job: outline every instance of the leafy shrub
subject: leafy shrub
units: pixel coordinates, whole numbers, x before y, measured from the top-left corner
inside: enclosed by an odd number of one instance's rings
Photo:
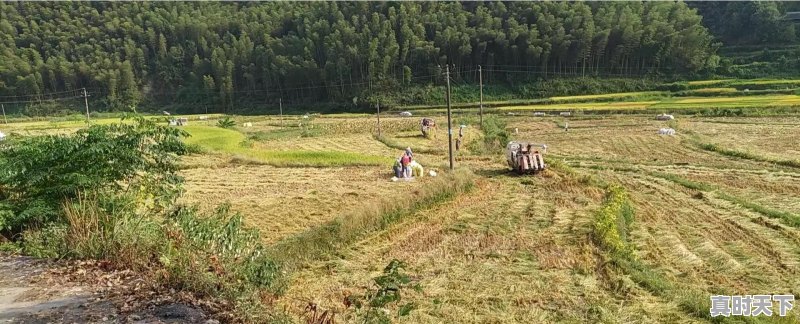
[[[37,230],[29,229],[22,233],[24,240],[21,251],[25,254],[40,258],[53,258],[60,257],[69,249],[66,242],[67,228],[64,224],[52,224]]]
[[[217,125],[219,127],[228,129],[236,126],[236,122],[229,117],[225,117],[225,118],[218,120]]]
[[[261,322],[266,311],[261,300],[265,294],[279,295],[284,289],[286,283],[279,265],[266,255],[258,230],[245,227],[241,215],[231,213],[228,205],[222,205],[209,215],[200,214],[195,208],[179,208],[168,216],[164,225],[165,240],[159,256],[159,262],[163,268],[160,272],[162,281],[169,286],[186,289],[211,297],[234,301],[240,316],[246,317],[253,321]]]
[[[347,297],[346,301],[348,305],[352,305],[357,310],[357,314],[360,319],[359,321],[365,323],[392,323],[385,309],[392,304],[399,304],[402,298],[403,291],[410,289],[421,291],[421,287],[418,283],[414,283],[409,275],[404,272],[405,264],[401,261],[394,259],[383,269],[383,274],[377,277],[373,278],[373,284],[364,295],[351,295]],[[397,317],[407,316],[416,306],[412,303],[407,303],[399,306],[398,310]]]
[[[177,174],[177,156],[185,154],[187,150],[180,137],[186,135],[182,130],[157,125],[146,119],[138,117],[135,124],[93,125],[70,136],[41,136],[20,138],[0,148],[0,184],[0,224],[7,233],[17,233],[30,226],[42,226],[55,220],[61,213],[61,205],[63,201],[76,198],[79,193],[90,190],[132,191],[140,195],[140,201],[153,209],[165,208],[178,195],[181,180]]]

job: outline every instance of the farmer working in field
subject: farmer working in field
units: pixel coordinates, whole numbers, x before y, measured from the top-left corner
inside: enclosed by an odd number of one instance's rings
[[[400,159],[402,167],[403,175],[404,178],[410,178],[411,176],[411,172],[409,166],[412,160],[411,155],[407,154],[408,150]]]

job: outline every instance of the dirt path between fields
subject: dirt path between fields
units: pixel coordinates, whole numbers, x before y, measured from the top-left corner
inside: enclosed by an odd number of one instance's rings
[[[130,271],[104,269],[103,262],[57,262],[20,256],[12,256],[0,254],[0,323],[206,323],[211,324],[219,322],[210,318],[198,307],[175,301],[178,294],[174,292],[159,292],[153,289],[143,280]]]

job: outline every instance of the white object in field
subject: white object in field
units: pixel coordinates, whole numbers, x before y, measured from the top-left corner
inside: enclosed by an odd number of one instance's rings
[[[303,118],[309,118],[309,115],[304,115]]]
[[[399,113],[399,115],[402,117],[408,117],[412,116],[412,113],[408,111],[404,111]]]
[[[514,134],[518,134],[518,128],[515,128],[514,132],[516,133]]]
[[[418,162],[414,160],[413,162],[412,160],[408,166],[409,171],[410,170],[412,177],[423,177],[424,175],[424,169]]]
[[[663,114],[663,113],[656,116],[656,120],[674,120],[674,116],[670,114]]]
[[[162,111],[163,114],[169,116],[170,114],[170,113],[166,111]]]
[[[199,116],[199,120],[207,120],[208,118],[208,116]]]
[[[749,89],[745,89],[742,91],[746,92],[749,92]]]
[[[0,132],[0,141],[4,140],[6,136],[6,134],[1,131]]]
[[[252,123],[250,122],[245,122],[247,123],[243,123],[243,127],[252,127]]]
[[[431,177],[435,177],[437,176],[437,172],[436,172],[432,170],[431,171],[430,169],[429,174]]]
[[[542,112],[534,112],[533,116],[546,116],[546,113]]]
[[[560,116],[571,116],[571,112],[562,112],[561,111]]]
[[[669,136],[675,135],[675,130],[671,128],[660,128],[658,132],[659,135],[671,135]]]
[[[399,180],[396,176],[393,176],[391,179],[391,181],[395,182]]]
[[[176,119],[170,119],[169,122],[169,126],[177,126],[178,124]]]

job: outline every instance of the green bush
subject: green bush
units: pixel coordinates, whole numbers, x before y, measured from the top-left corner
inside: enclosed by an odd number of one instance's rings
[[[471,152],[478,154],[493,154],[498,152],[504,148],[509,141],[510,135],[508,131],[506,122],[497,116],[490,115],[485,117],[481,128],[483,132],[483,137],[482,141],[471,141],[468,148]]]
[[[188,152],[180,137],[187,134],[178,129],[160,126],[142,117],[137,117],[134,124],[93,125],[72,135],[62,136],[51,135],[19,138],[0,148],[0,203],[0,230],[12,235],[30,227],[43,226],[56,220],[61,213],[61,205],[65,200],[74,199],[83,191],[120,191],[124,190],[137,193],[142,203],[152,209],[159,209],[169,205],[177,197],[181,180],[177,174],[177,156]]]
[[[210,214],[201,214],[194,208],[180,208],[171,213],[164,222],[164,234],[166,238],[163,242],[159,256],[159,263],[164,267],[162,279],[167,285],[186,289],[209,296],[238,302],[237,307],[244,308],[242,314],[253,312],[253,308],[260,308],[264,306],[258,300],[261,293],[278,294],[282,292],[286,284],[278,264],[268,257],[257,230],[245,227],[241,215],[231,213],[228,205],[223,205]]]
[[[236,122],[229,117],[225,117],[225,118],[218,120],[217,125],[219,127],[228,129],[232,128],[236,126]]]
[[[360,322],[365,323],[391,323],[392,321],[386,308],[392,305],[398,305],[402,299],[403,293],[409,289],[421,291],[421,287],[418,283],[414,283],[409,275],[405,273],[405,264],[401,261],[394,259],[383,269],[383,274],[377,277],[373,278],[373,286],[369,288],[364,295],[351,295],[347,297],[347,302],[355,307]],[[416,307],[414,303],[406,303],[398,306],[397,317],[401,317],[406,316]]]

